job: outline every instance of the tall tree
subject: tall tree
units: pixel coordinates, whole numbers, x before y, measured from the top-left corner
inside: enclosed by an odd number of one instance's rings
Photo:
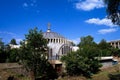
[[[4,49],[4,41],[3,43],[2,38],[0,38],[0,49]]]
[[[100,52],[98,48],[97,49],[97,45],[94,41],[93,37],[89,36],[85,36],[87,37],[82,37],[81,40],[80,44],[79,42],[79,47],[80,47],[78,51],[77,52],[73,52],[66,55],[61,58],[63,62],[64,61],[66,65],[67,74],[68,73],[70,75],[81,75],[81,74],[87,77],[90,77],[92,73],[93,74],[98,72],[100,67],[101,67],[101,65],[98,59],[94,58],[99,56],[99,52]]]
[[[105,41],[107,40],[102,39],[98,45],[98,47],[100,50],[100,56],[112,56],[114,51],[118,50],[116,49],[110,45],[110,44]]]
[[[104,0],[104,1],[107,6],[107,10],[108,18],[111,19],[114,24],[119,25],[120,25],[120,0]]]
[[[37,28],[29,30],[29,33],[25,35],[25,39],[22,43],[21,46],[22,44],[21,49],[20,58],[22,62],[22,63],[28,71],[32,72],[33,77],[32,78],[33,80],[37,77],[42,77],[47,76],[50,80],[51,78],[51,77],[49,77],[52,75],[52,80],[54,78],[56,78],[55,72],[54,72],[53,73],[55,74],[53,74],[50,75],[50,71],[51,70],[53,70],[53,71],[55,70],[50,66],[52,65],[48,62],[47,55],[47,50],[46,52],[47,48],[47,40],[43,38],[42,31],[38,31],[38,29]],[[48,68],[52,68],[49,70],[48,69]],[[53,72],[51,71],[51,73]]]
[[[6,53],[5,48],[4,42],[3,42],[1,38],[0,39],[0,63],[2,63],[6,62],[6,60],[8,56]]]
[[[102,39],[98,45],[99,48],[102,49],[110,49],[112,47],[108,42],[107,44],[106,40]]]
[[[15,48],[11,49],[10,49],[7,54],[9,55],[7,61],[8,62],[18,62],[19,60],[19,49]]]
[[[15,38],[14,40],[13,38],[10,42],[10,44],[15,45],[17,45]]]
[[[89,35],[85,37],[81,37],[81,40],[79,44],[77,45],[80,47],[88,45],[96,45],[95,41],[94,43],[94,38],[91,36]]]

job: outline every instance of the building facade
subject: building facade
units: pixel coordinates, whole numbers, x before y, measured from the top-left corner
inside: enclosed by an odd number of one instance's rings
[[[72,51],[73,46],[72,45],[72,41],[69,40],[59,34],[55,32],[52,32],[50,28],[50,26],[49,26],[46,32],[43,33],[43,36],[46,40],[47,38],[48,43],[49,42],[47,46],[48,46],[49,50],[48,51],[48,56],[49,60],[59,60],[61,56],[66,54]]]
[[[119,48],[120,50],[120,40],[116,40],[108,42],[111,46],[115,48]]]

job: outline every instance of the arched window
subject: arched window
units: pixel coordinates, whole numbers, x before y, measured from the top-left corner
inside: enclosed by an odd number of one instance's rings
[[[59,42],[60,44],[60,40],[59,38]]]
[[[53,42],[52,38],[51,40],[51,44]]]
[[[50,39],[48,39],[48,42],[50,42]]]
[[[54,42],[55,44],[55,40],[54,38]]]
[[[56,39],[56,43],[58,43],[58,39]]]

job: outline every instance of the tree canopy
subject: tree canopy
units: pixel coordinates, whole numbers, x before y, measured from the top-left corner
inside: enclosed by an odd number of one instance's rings
[[[80,43],[77,45],[80,47],[86,46],[87,45],[91,45],[89,46],[94,45],[96,45],[95,41],[94,43],[94,38],[91,36],[89,35],[85,37],[81,37],[80,39]]]
[[[13,39],[11,39],[10,44],[15,45],[17,45],[16,41],[13,37]]]
[[[4,49],[4,41],[3,43],[2,38],[0,38],[0,49]]]
[[[114,48],[111,46],[110,45],[110,44],[105,41],[107,40],[102,39],[98,44],[94,42],[94,38],[91,36],[89,35],[85,37],[81,37],[81,42],[77,45],[79,46],[79,50],[78,50],[75,52],[68,53],[68,54],[63,56],[61,59],[64,63],[65,61],[66,68],[68,75],[83,75],[87,77],[89,77],[93,74],[97,73],[102,65],[101,64],[98,58],[104,56],[111,56],[115,54],[115,55],[119,55],[119,50]]]
[[[29,33],[25,35],[25,40],[21,43],[22,47],[21,45],[20,61],[21,60],[23,65],[24,65],[27,70],[33,72],[33,74],[35,78],[38,77],[45,77],[46,75],[46,78],[51,79],[57,78],[57,73],[56,75],[55,71],[52,66],[48,61],[47,56],[47,40],[43,38],[42,31],[38,31],[38,29],[36,28],[34,29],[29,30]],[[50,69],[50,70],[47,69],[51,68]],[[51,73],[53,74],[50,74]]]
[[[61,58],[62,61],[65,62],[66,66],[67,73],[70,75],[83,75],[87,77],[89,77],[93,74],[98,72],[100,67],[101,67],[101,65],[98,59],[94,58],[96,57],[100,56],[99,55],[100,50],[98,49],[94,41],[93,36],[92,38],[89,34],[89,36],[83,37],[81,38],[81,42],[79,44],[79,50],[77,52],[73,52],[69,53]]]
[[[107,6],[107,11],[106,9],[108,16],[108,18],[111,19],[114,24],[119,25],[120,25],[120,0],[104,0],[104,1]]]

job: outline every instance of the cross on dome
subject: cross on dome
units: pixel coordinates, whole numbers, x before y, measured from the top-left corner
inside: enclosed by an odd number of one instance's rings
[[[48,27],[47,32],[50,32],[51,31],[50,26],[51,28],[51,24],[49,23],[48,22],[47,27]]]

